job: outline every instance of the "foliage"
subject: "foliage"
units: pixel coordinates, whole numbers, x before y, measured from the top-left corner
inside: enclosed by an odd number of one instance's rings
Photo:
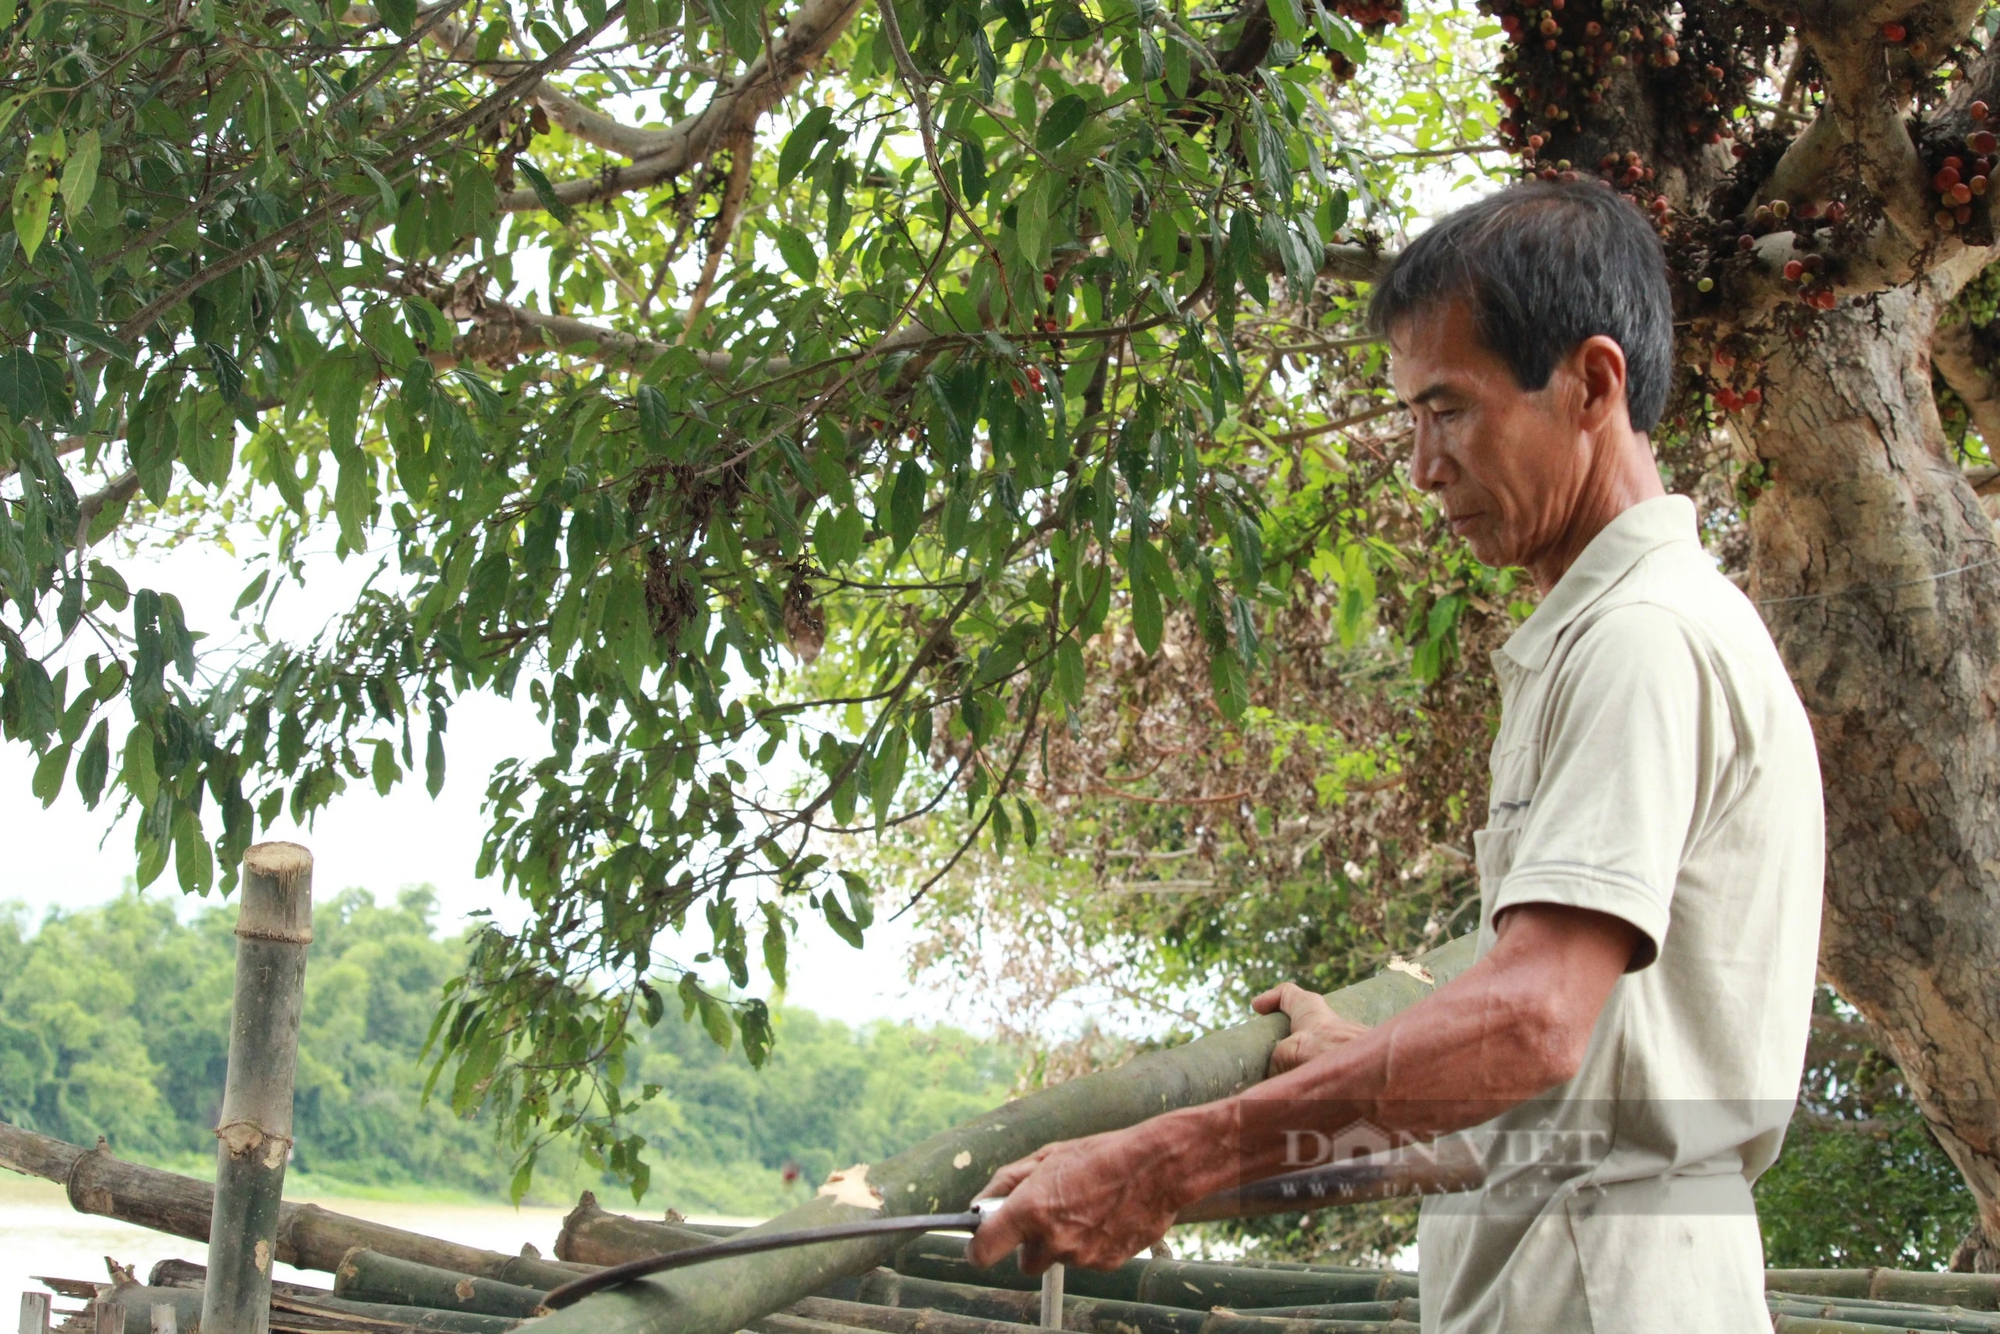
[[[486,1104],[524,1161],[565,1131],[622,1174],[642,1173],[624,1090],[632,1035],[671,1003],[759,1061],[773,1038],[766,1006],[747,993],[753,961],[782,984],[789,921],[806,910],[856,939],[873,914],[868,883],[825,862],[824,836],[893,827],[956,793],[969,839],[1014,821],[1024,744],[991,745],[1005,727],[1024,739],[1081,698],[1084,649],[1120,605],[1148,647],[1172,614],[1197,627],[1218,709],[1242,715],[1263,630],[1303,554],[1268,556],[1260,496],[1236,460],[1280,421],[1326,427],[1310,378],[1321,267],[1369,266],[1373,221],[1408,188],[1393,164],[1370,161],[1344,88],[1395,11],[1349,0],[1205,14],[1132,0],[879,5],[813,0],[784,14],[742,1],[341,5],[198,0],[151,10],[48,0],[8,8],[0,164],[15,187],[0,239],[0,594],[0,724],[42,755],[33,787],[45,802],[65,786],[134,816],[138,881],[225,888],[259,825],[309,818],[351,784],[443,783],[450,702],[469,690],[527,691],[546,719],[551,755],[492,775],[484,863],[535,908],[524,933],[483,935],[431,1048],[441,1089],[460,1111]],[[207,653],[172,589],[133,589],[93,542],[152,531],[249,543],[260,566],[237,607],[255,632],[320,546],[379,569],[318,640]],[[1432,84],[1387,93],[1430,151],[1450,151],[1492,123],[1467,70],[1438,63]],[[655,956],[655,936],[705,917],[714,948],[689,961]],[[728,966],[732,999],[706,994],[688,969],[711,955]],[[911,787],[925,754],[959,751],[947,781]],[[831,641],[845,670],[797,671]]]
[[[18,907],[0,928],[0,1118],[83,1144],[102,1134],[124,1155],[206,1172],[226,1066],[228,1016],[233,975],[233,910],[208,909],[183,922],[170,903],[130,893],[96,909],[52,914],[30,933]],[[1009,1053],[951,1030],[877,1024],[858,1031],[800,1010],[780,1009],[773,1018],[784,1042],[761,1072],[689,1026],[666,1022],[637,1041],[630,1077],[664,1087],[634,1121],[660,1165],[650,1193],[682,1209],[753,1215],[776,1210],[838,1165],[871,1160],[985,1109],[1004,1096],[1013,1074]],[[443,1190],[498,1196],[509,1185],[510,1167],[491,1152],[491,1127],[458,1119],[436,1100],[424,1104],[421,1050],[444,982],[461,968],[466,941],[436,937],[429,891],[405,891],[394,906],[377,905],[365,891],[349,890],[317,906],[297,1076],[295,1170],[321,1186]],[[607,1183],[601,1172],[560,1160],[540,1194]]]
[[[1819,993],[1800,1106],[1779,1160],[1756,1185],[1767,1263],[1775,1267],[1872,1267],[1944,1269],[1977,1220],[1976,1204],[1958,1170],[1937,1143],[1902,1078],[1868,1026],[1823,986]]]

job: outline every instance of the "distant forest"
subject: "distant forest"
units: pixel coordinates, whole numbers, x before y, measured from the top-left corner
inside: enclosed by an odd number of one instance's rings
[[[183,922],[169,897],[127,895],[99,908],[53,914],[37,925],[19,905],[0,911],[0,1118],[82,1144],[103,1135],[120,1155],[207,1173],[225,1068],[233,962],[234,907],[206,909]],[[778,1043],[763,1071],[752,1069],[738,1048],[725,1052],[674,1012],[646,1037],[630,1078],[664,1090],[633,1119],[652,1144],[646,1209],[764,1215],[796,1201],[834,1168],[878,1158],[1005,1099],[1017,1067],[1009,1052],[951,1029],[877,1024],[858,1029],[791,1007],[777,1015]],[[441,1095],[422,1105],[425,1070],[417,1061],[443,982],[456,973],[464,941],[435,934],[435,899],[427,890],[405,890],[392,907],[352,888],[317,906],[297,1083],[295,1171],[309,1173],[318,1187],[465,1192],[503,1199],[512,1167],[483,1125],[456,1118]],[[545,1154],[534,1196],[549,1201],[601,1183],[580,1164],[567,1174]]]

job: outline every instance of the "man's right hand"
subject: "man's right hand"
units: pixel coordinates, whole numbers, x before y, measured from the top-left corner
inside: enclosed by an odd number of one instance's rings
[[[1277,1075],[1306,1064],[1326,1051],[1370,1031],[1370,1027],[1337,1015],[1321,995],[1288,982],[1257,996],[1251,1004],[1259,1014],[1283,1011],[1291,1020],[1291,1033],[1273,1048],[1267,1075]]]

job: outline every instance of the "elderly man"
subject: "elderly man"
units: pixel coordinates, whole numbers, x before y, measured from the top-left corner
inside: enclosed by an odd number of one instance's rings
[[[1488,825],[1475,835],[1482,904],[1476,964],[1421,1003],[1372,1030],[1337,1019],[1319,997],[1287,983],[1256,1001],[1293,1021],[1265,1081],[1234,1098],[1160,1116],[1125,1131],[1052,1145],[996,1175],[987,1193],[1011,1195],[1009,1207],[972,1241],[972,1258],[988,1265],[1019,1246],[1030,1273],[1057,1261],[1106,1268],[1157,1241],[1183,1206],[1211,1191],[1282,1172],[1301,1128],[1332,1132],[1357,1121],[1420,1138],[1476,1127],[1490,1166],[1482,1191],[1426,1200],[1419,1228],[1423,1326],[1428,1331],[1768,1331],[1751,1182],[1777,1155],[1802,1068],[1814,979],[1823,857],[1821,787],[1809,724],[1758,613],[1701,548],[1693,504],[1664,492],[1647,435],[1665,406],[1671,371],[1671,308],[1661,245],[1638,209],[1596,183],[1511,188],[1444,218],[1403,253],[1376,291],[1370,316],[1391,345],[1395,391],[1416,425],[1410,473],[1482,562],[1527,570],[1541,602],[1493,658],[1504,709],[1492,750]]]

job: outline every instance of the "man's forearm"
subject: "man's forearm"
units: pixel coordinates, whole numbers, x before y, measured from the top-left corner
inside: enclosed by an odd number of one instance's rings
[[[1632,929],[1606,918],[1582,926],[1559,913],[1523,909],[1494,950],[1454,982],[1393,1019],[1233,1098],[1164,1115],[1148,1125],[1163,1163],[1185,1180],[1189,1199],[1302,1166],[1295,1154],[1298,1131],[1332,1135],[1361,1119],[1385,1131],[1429,1138],[1478,1124],[1564,1081],[1574,1073],[1598,1013],[1631,952]]]

